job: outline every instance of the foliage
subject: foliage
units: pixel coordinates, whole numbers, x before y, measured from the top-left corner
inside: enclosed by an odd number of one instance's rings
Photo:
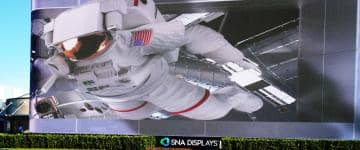
[[[118,149],[125,150],[148,149],[154,148],[156,143],[155,137],[149,136],[135,136],[113,135],[95,135],[73,134],[37,134],[30,133],[26,134],[0,134],[0,148],[56,148],[79,149]],[[319,140],[297,139],[267,139],[245,138],[238,138],[224,137],[222,140],[222,145],[223,149],[238,150],[238,149],[255,150],[319,150],[356,149],[360,149],[360,141],[330,140]]]
[[[360,141],[333,140],[321,140],[299,139],[261,139],[239,138],[235,138],[225,137],[227,138],[223,138],[223,146],[225,149],[234,150],[244,149],[249,150],[340,150],[338,149],[344,150],[342,149],[351,150],[360,149]]]
[[[5,148],[66,148],[70,148],[93,149],[120,149],[124,150],[145,149],[149,147],[154,147],[155,141],[155,137],[145,136],[130,136],[108,135],[92,135],[70,134],[0,134],[0,147]]]

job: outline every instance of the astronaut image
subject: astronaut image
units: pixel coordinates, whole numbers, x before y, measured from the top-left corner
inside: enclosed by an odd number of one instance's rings
[[[252,113],[261,109],[264,103],[260,95],[264,93],[270,97],[271,93],[280,93],[280,99],[291,99],[288,103],[294,102],[289,96],[262,80],[258,66],[245,57],[241,51],[234,47],[219,33],[205,26],[196,24],[190,26],[178,19],[166,21],[152,0],[94,0],[80,6],[65,11],[47,21],[41,36],[51,56],[47,58],[37,58],[32,65],[39,73],[39,79],[36,83],[36,89],[32,94],[33,116],[40,118],[86,118],[99,117],[138,120],[150,118],[155,114],[160,112],[169,116],[179,116],[196,120],[210,120],[219,119],[225,116],[232,110],[247,113]],[[212,89],[205,88],[189,82],[182,77],[171,74],[169,64],[177,62],[181,51],[211,60],[213,65],[221,68],[229,73],[229,78],[234,84]],[[257,85],[255,90],[253,85]]]

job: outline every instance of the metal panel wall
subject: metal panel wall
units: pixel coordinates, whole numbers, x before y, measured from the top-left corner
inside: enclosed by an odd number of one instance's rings
[[[355,102],[354,107],[355,111],[354,124],[354,131],[353,135],[355,139],[360,139],[360,90],[359,92],[360,88],[360,31],[360,9],[357,9],[357,28],[356,37],[357,35],[356,44],[356,66],[355,77],[356,81],[355,88]],[[356,8],[360,8],[360,3],[358,3]]]
[[[356,49],[356,36],[360,37],[356,33],[357,11],[358,5],[356,0],[349,0],[345,1],[337,0],[300,0],[301,8],[301,12],[300,31],[302,43],[300,47],[299,74],[300,72],[300,99],[297,107],[300,121],[310,121],[318,123],[298,122],[250,122],[228,121],[210,121],[162,120],[158,121],[148,120],[137,121],[115,120],[102,121],[94,120],[62,119],[58,120],[36,119],[31,119],[31,132],[49,132],[113,134],[140,134],[161,135],[165,134],[172,135],[203,136],[236,136],[259,137],[292,138],[324,138],[347,139],[360,138],[357,131],[360,131],[360,119],[354,116],[354,111],[358,115],[359,102],[355,102],[355,95],[360,95],[354,89],[360,85],[360,80],[355,86],[355,70],[358,76],[360,72],[359,64],[358,63],[355,69],[356,55],[359,63],[360,54]],[[68,0],[68,3],[62,3],[64,8],[78,5],[88,0]],[[40,5],[33,3],[33,9],[41,8]],[[46,0],[34,0],[33,2],[45,2]],[[110,125],[111,133],[105,128]],[[331,122],[329,123],[320,123],[320,121]],[[53,0],[47,0],[50,4]],[[333,123],[335,122],[347,122],[345,123]],[[176,128],[179,124],[182,128]],[[53,126],[60,124],[64,126]],[[352,123],[355,117],[355,124]]]
[[[356,32],[357,10],[356,0],[341,1],[339,0],[301,0],[301,21],[300,30],[302,43],[300,47],[300,60],[299,64],[300,80],[299,90],[300,99],[298,105],[298,113],[300,121],[305,121],[344,122],[353,122],[354,114],[355,61]]]

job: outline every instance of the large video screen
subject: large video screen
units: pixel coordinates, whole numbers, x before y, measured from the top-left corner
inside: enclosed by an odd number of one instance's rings
[[[333,128],[352,129],[354,114],[354,100],[347,106],[338,106],[347,102],[341,98],[325,103],[324,92],[317,82],[323,83],[332,79],[307,80],[309,76],[315,78],[324,76],[317,73],[318,66],[304,62],[302,49],[311,42],[301,43],[307,34],[302,34],[302,20],[299,8],[294,5],[284,5],[283,8],[243,4],[237,1],[223,2],[207,2],[192,6],[183,1],[172,4],[160,1],[146,0],[137,0],[57,1],[33,0],[31,47],[31,69],[30,132],[117,134],[183,135],[200,136],[289,137],[340,138],[347,138],[352,136],[351,130],[337,133],[329,133]],[[337,84],[326,91],[337,93]],[[333,108],[338,112],[323,113]]]

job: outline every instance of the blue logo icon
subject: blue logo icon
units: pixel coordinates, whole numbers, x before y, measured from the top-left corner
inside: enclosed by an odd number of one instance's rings
[[[166,137],[165,137],[160,140],[160,144],[164,146],[164,147],[168,147],[170,144],[170,138]]]

